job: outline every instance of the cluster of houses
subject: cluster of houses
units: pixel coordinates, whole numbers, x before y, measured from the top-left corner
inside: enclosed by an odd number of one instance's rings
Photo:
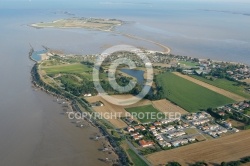
[[[228,75],[230,75],[231,78],[235,80],[240,80],[249,79],[250,77],[250,70],[248,66],[244,65],[240,67],[235,69],[236,70],[230,70],[226,71]]]
[[[144,148],[149,147],[154,145],[154,142],[150,141],[142,140],[139,141],[140,146]]]
[[[168,134],[168,138],[179,137],[180,137],[186,134],[184,131],[176,131],[172,133],[170,133]]]
[[[172,147],[171,143],[168,142],[163,140],[162,140],[158,141],[158,142],[161,147],[168,147],[168,148]]]
[[[186,120],[190,120],[188,121],[198,129],[202,130],[205,133],[215,138],[219,136],[224,133],[226,133],[228,132],[227,127],[225,129],[226,123],[224,127],[223,127],[217,124],[212,123],[213,119],[212,117],[211,119],[211,115],[205,112],[200,112],[196,113],[193,113],[186,116],[185,117]],[[226,124],[229,126],[231,126],[231,124]]]
[[[227,112],[228,113],[234,111],[240,112],[243,113],[245,112],[243,111],[250,108],[250,101],[243,101],[241,102],[235,103],[227,105],[220,107],[219,107],[215,110],[214,110],[217,114],[221,116],[225,116]]]
[[[175,147],[187,144],[196,141],[195,137],[185,138],[179,138],[185,135],[187,135],[182,129],[189,127],[189,125],[185,123],[182,123],[182,125],[178,125],[172,126],[174,125],[169,125],[166,127],[159,127],[160,123],[165,124],[167,124],[171,122],[172,121],[166,120],[165,120],[161,122],[156,122],[155,121],[154,126],[150,126],[150,130],[152,134],[155,138],[159,144],[159,145],[163,147],[163,148],[166,147],[170,148],[171,147]],[[173,139],[171,138],[178,139],[179,140],[172,141],[168,141],[164,140],[163,135],[164,135],[169,139]]]
[[[244,102],[235,103],[231,105],[228,106],[231,107],[233,109],[234,109],[238,111],[242,111],[247,109],[250,108],[250,102],[248,101],[242,101]]]
[[[211,115],[203,111],[202,112],[194,113],[189,114],[184,117],[185,119],[189,121],[192,125],[197,126],[205,124],[211,121]]]
[[[192,113],[185,116],[185,119],[190,120],[198,120],[207,118],[211,118],[211,115],[205,112],[206,111],[201,111],[203,112]]]
[[[196,140],[195,137],[185,138],[181,138],[182,136],[187,135],[182,129],[189,127],[190,126],[186,123],[182,122],[181,125],[171,125],[170,123],[178,121],[180,121],[180,119],[166,119],[164,120],[155,122],[151,124],[148,124],[148,128],[141,125],[131,126],[127,127],[127,130],[134,141],[138,141],[141,147],[148,147],[154,145],[153,141],[154,142],[158,142],[161,147],[175,147],[187,144],[188,143],[194,142]],[[143,135],[138,132],[143,131],[144,131],[146,130],[150,133],[151,133],[155,140],[151,141],[147,141],[143,139]],[[173,141],[169,141],[168,139],[172,139],[173,137],[174,139]],[[178,141],[175,140],[178,139]]]
[[[171,145],[174,147],[176,147],[188,144],[188,143],[192,143],[196,141],[196,138],[194,137],[189,137],[189,138],[178,140],[171,142]]]
[[[202,74],[209,75],[212,69],[221,69],[225,68],[229,65],[234,65],[234,69],[225,71],[225,74],[230,78],[237,81],[240,80],[250,79],[250,67],[246,65],[241,65],[234,63],[215,62],[214,62],[211,60],[203,60],[195,58],[185,57],[187,56],[182,56],[180,57],[176,57],[177,62],[180,61],[192,62],[196,62],[200,65],[194,66],[196,67],[190,66],[182,65],[179,63],[171,67],[180,67],[183,69],[182,73],[185,74],[191,75],[194,74],[200,75]]]
[[[209,120],[211,119],[199,119],[201,120],[196,120],[192,121],[192,124],[195,126],[197,126],[205,124],[211,121]]]
[[[138,133],[140,132],[137,131],[141,131],[139,130],[144,131],[147,129],[145,127],[141,125],[138,125],[133,127],[128,127],[127,130],[130,134],[131,138],[132,136],[134,140],[139,140],[143,138],[144,136]]]
[[[139,140],[139,142],[140,146],[144,148],[149,147],[154,145],[154,142],[152,141],[147,141],[141,138],[145,137],[141,134],[140,135],[138,131],[145,131],[146,129],[145,127],[141,125],[136,125],[138,126],[132,126],[134,127],[129,126],[127,129],[127,130],[130,134],[130,136],[134,138],[132,139],[136,141]]]
[[[232,128],[232,124],[226,121],[222,121],[218,124],[214,123],[214,119],[207,112],[201,111],[203,112],[191,113],[183,116],[182,119],[166,119],[159,121],[147,124],[148,125],[139,125],[131,126],[127,127],[127,131],[128,131],[130,135],[132,140],[137,141],[142,148],[153,146],[157,142],[161,147],[166,148],[177,147],[185,145],[191,143],[195,143],[197,134],[187,134],[185,131],[190,128],[195,128],[200,134],[204,133],[209,135],[214,138],[218,137],[227,132],[233,130],[231,131],[239,132],[239,130]],[[241,108],[245,107],[249,107],[249,102],[245,102],[236,104]],[[152,139],[148,140],[142,131],[147,131],[147,134],[150,134]]]
[[[219,136],[224,133],[226,133],[229,131],[225,128],[224,128],[217,124],[206,124],[208,125],[200,126],[199,129],[200,129],[209,135],[215,138]]]
[[[208,75],[211,71],[211,61],[204,60],[200,60],[195,58],[189,59],[185,59],[181,58],[183,59],[178,59],[178,61],[183,61],[190,62],[194,63],[194,59],[196,59],[197,65],[195,66],[182,65],[181,63],[177,63],[177,66],[175,67],[179,67],[183,69],[182,72],[184,74],[191,75],[195,74],[197,75],[201,75],[203,74]]]
[[[232,123],[225,121],[221,121],[220,124],[226,128],[229,129],[233,128],[232,127]]]

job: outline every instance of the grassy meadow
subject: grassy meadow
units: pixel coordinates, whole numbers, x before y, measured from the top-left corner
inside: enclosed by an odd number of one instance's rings
[[[238,86],[236,82],[230,81],[226,79],[216,79],[212,81],[212,80],[204,78],[204,77],[197,76],[193,75],[192,77],[196,79],[212,85],[220,88],[231,92],[239,95],[246,98],[250,99],[250,94],[246,92],[244,86]]]
[[[184,61],[177,61],[182,65],[193,67],[195,67],[200,64],[196,62]]]
[[[47,74],[51,74],[68,73],[80,74],[90,71],[92,71],[92,68],[90,68],[86,65],[78,63],[73,63],[75,64],[67,64],[52,66],[44,67],[42,68]]]
[[[128,149],[127,152],[132,161],[135,166],[147,166],[148,164],[143,161],[132,149]]]
[[[157,82],[162,88],[164,93],[164,97],[175,103],[189,112],[195,112],[212,107],[216,107],[230,103],[234,102],[233,100],[226,97],[194,83],[178,76],[168,72],[169,73],[164,73],[157,76],[156,78]]]

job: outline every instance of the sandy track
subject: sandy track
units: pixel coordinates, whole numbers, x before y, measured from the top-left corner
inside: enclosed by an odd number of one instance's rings
[[[174,74],[190,81],[201,86],[206,88],[210,90],[218,93],[232,99],[236,101],[242,101],[247,100],[247,99],[243,97],[233,93],[220,88],[214,86],[201,81],[191,77],[187,75],[183,75],[183,74],[177,72],[173,72]]]
[[[154,165],[165,164],[170,161],[176,161],[184,165],[188,165],[188,163],[193,163],[197,161],[206,161],[209,165],[213,165],[215,163],[219,163],[219,164],[223,161],[231,161],[238,160],[243,157],[250,155],[250,130],[246,131],[242,131],[242,132],[225,137],[217,139],[210,140],[205,142],[196,143],[191,145],[186,146],[171,150],[158,152],[147,156],[147,159]]]
[[[161,99],[163,100],[152,101],[153,106],[160,111],[161,111],[165,113],[173,112],[177,112],[183,115],[183,114],[187,114],[189,113],[180,107],[171,103],[171,102],[165,99]]]
[[[169,54],[170,54],[171,50],[170,48],[160,43],[147,39],[136,36],[129,34],[121,34],[127,37],[135,39],[144,41],[152,43],[162,48],[163,48],[164,52],[164,53]]]

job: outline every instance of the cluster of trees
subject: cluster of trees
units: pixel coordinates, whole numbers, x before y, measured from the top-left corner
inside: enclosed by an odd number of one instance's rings
[[[228,79],[228,80],[237,82],[239,84],[237,84],[238,86],[243,85],[247,86],[247,83],[243,82],[237,81],[231,77],[232,76],[228,74],[227,71],[233,71],[242,67],[244,66],[236,65],[226,65],[225,67],[221,66],[220,68],[213,68],[210,73],[210,75],[215,77]]]
[[[146,155],[161,151],[162,149],[158,146],[156,147],[152,147],[141,149],[140,152],[141,155]]]
[[[92,80],[89,80],[78,74],[73,74],[72,72],[72,75],[68,73],[58,78],[61,82],[63,86],[64,90],[76,96],[79,96],[84,93],[84,94],[89,93],[93,94],[97,94],[94,84]],[[102,79],[101,81],[100,79],[100,84],[104,90],[106,92],[112,94],[119,94],[121,93],[117,91],[113,89],[113,88],[108,80]],[[131,78],[123,76],[118,76],[120,77],[117,77],[115,81],[116,81],[118,85],[123,86],[124,86],[128,85],[131,79]],[[142,88],[143,87],[139,84],[136,84],[134,88],[131,91],[122,93],[125,94],[130,94],[137,95],[141,92]],[[81,81],[77,80],[75,76],[77,76],[83,80]]]
[[[234,112],[228,112],[223,116],[219,115],[216,111],[213,110],[215,109],[209,108],[208,107],[207,111],[210,115],[217,119],[222,119],[226,120],[230,118],[243,123],[246,125],[244,129],[249,129],[250,127],[250,118],[249,118],[238,112],[232,111]]]
[[[232,112],[234,113],[230,113],[229,116],[231,118],[235,120],[237,120],[246,124],[246,125],[250,125],[250,118],[247,117],[242,114],[237,112]]]
[[[224,69],[220,68],[215,68],[213,69],[212,69],[210,74],[212,74],[210,75],[216,77],[221,78],[225,78],[226,76],[226,71]]]
[[[151,92],[153,92],[145,96],[147,97],[144,97],[150,100],[159,100],[165,98],[165,95],[162,87],[156,79],[152,80],[155,82],[155,88],[151,88]]]
[[[89,93],[93,94],[97,92],[95,91],[93,82],[88,80],[87,79],[78,83],[74,76],[68,75],[63,75],[65,76],[61,76],[60,79],[61,83],[62,83],[65,90],[66,91],[71,93],[76,96],[79,96],[84,93]]]
[[[207,163],[203,161],[200,161],[193,164],[190,164],[190,166],[208,166],[208,164]],[[174,162],[169,162],[165,165],[168,166],[181,166],[181,164],[177,162],[176,162],[172,161]]]
[[[239,166],[243,164],[248,163],[250,162],[250,156],[246,156],[248,157],[244,157],[239,160],[235,161],[227,162],[223,162],[219,165],[222,166]],[[209,165],[207,163],[203,161],[200,161],[193,164],[190,164],[190,166],[205,166]],[[181,164],[177,162],[173,161],[174,162],[169,162],[165,165],[168,166],[181,166]]]
[[[223,162],[222,161],[221,166],[239,166],[243,164],[249,163],[250,161],[250,156],[246,156],[248,157],[244,157],[239,160],[235,161],[227,162]]]
[[[108,64],[118,59],[119,58],[126,58],[132,61],[136,64],[137,67],[142,66],[144,66],[144,63],[141,58],[139,58],[137,54],[127,51],[119,51],[112,53],[110,56],[106,57],[104,61],[103,60],[103,64]]]

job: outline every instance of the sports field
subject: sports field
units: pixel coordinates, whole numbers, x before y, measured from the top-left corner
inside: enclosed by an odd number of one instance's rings
[[[180,77],[172,73],[168,72],[169,73],[164,73],[157,76],[156,78],[157,82],[162,88],[165,97],[178,105],[189,112],[195,112],[212,107],[216,107],[235,102],[234,101],[234,100],[217,93],[199,85],[192,82],[186,79]]]
[[[152,122],[150,121],[155,121],[157,119],[156,115],[159,114],[160,116],[161,112],[156,109],[151,105],[146,105],[144,106],[136,107],[126,108],[126,112],[127,111],[133,115],[134,114],[139,121],[143,123]],[[151,114],[152,112],[152,116]]]

